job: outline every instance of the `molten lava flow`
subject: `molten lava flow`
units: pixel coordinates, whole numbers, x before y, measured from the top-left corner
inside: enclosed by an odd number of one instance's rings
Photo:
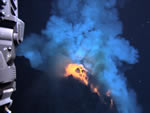
[[[82,66],[84,65],[79,64],[81,65],[77,64],[69,64],[66,68],[65,70],[66,72],[64,76],[66,77],[71,75],[75,78],[79,80],[86,85],[88,85],[88,81],[87,70]]]
[[[88,79],[89,81],[89,79],[87,75],[87,70],[82,66],[84,65],[78,64],[68,64],[68,65],[65,69],[66,73],[63,75],[66,77],[71,75],[75,78],[79,80],[86,85],[90,84],[89,83]],[[98,91],[98,87],[94,87],[93,83],[92,85],[91,83],[90,86],[91,90],[99,96],[100,96],[100,92]]]
[[[65,69],[65,73],[64,76],[67,77],[72,75],[74,78],[79,80],[87,86],[89,85],[89,77],[87,75],[87,70],[82,66],[84,65],[78,64],[68,64]],[[96,86],[95,88],[94,86],[91,82],[90,84],[90,87],[92,91],[93,92],[97,94],[98,96],[102,96],[101,95],[99,91],[99,87]],[[106,96],[110,97],[111,95],[111,90],[109,90],[106,92]],[[110,108],[114,107],[113,106],[113,101],[111,98],[110,103]]]
[[[92,83],[90,86],[93,92],[97,94],[99,96],[100,96],[100,92],[98,91],[98,87],[94,87]]]

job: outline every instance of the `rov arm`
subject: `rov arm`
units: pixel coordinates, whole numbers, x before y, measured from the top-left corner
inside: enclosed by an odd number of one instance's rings
[[[24,27],[24,22],[19,19],[18,16],[18,1],[16,0],[0,0],[0,107],[5,106],[7,105],[8,107],[10,106],[12,102],[11,98],[10,98],[12,94],[16,89],[16,81],[15,83],[16,77],[16,70],[14,62],[14,60],[16,56],[16,52],[15,50],[17,45],[18,45],[23,41]]]

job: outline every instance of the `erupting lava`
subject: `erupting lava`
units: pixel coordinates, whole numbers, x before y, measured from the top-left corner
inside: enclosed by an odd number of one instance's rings
[[[86,85],[88,85],[88,81],[87,70],[82,66],[84,65],[79,64],[81,65],[77,64],[69,64],[66,68],[65,70],[66,72],[64,76],[66,77],[71,75],[75,78],[79,80]]]
[[[82,66],[84,65],[78,64],[68,64],[66,68],[65,69],[66,73],[63,75],[66,77],[72,75],[74,78],[79,80],[87,86],[88,86],[89,82],[88,80],[89,80],[88,76],[87,75],[87,70]],[[95,88],[93,84],[90,84],[91,91],[92,90],[95,94],[96,92],[99,97],[100,95],[100,91],[99,93],[98,88]]]
[[[98,88],[94,87],[92,83],[90,86],[90,87],[95,94],[96,92],[99,97],[100,95],[100,91],[99,93]]]
[[[78,64],[68,64],[65,69],[65,73],[64,76],[67,77],[72,75],[74,78],[79,80],[84,84],[87,86],[89,85],[89,78],[87,74],[88,71],[82,66],[84,65]],[[99,88],[98,87],[94,87],[94,85],[90,83],[90,87],[92,91],[93,92],[97,94],[99,96],[101,96],[100,91],[99,93]],[[109,89],[106,93],[106,96],[109,97],[111,96],[111,92]],[[111,109],[113,105],[113,101],[111,98],[110,103],[110,107]]]

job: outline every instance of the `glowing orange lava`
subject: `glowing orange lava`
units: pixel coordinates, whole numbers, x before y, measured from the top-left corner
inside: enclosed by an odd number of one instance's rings
[[[99,96],[100,96],[100,92],[98,91],[98,87],[95,88],[92,83],[90,86],[93,92],[97,94]]]
[[[79,80],[86,85],[88,85],[88,81],[87,70],[82,66],[84,65],[79,64],[81,65],[77,64],[69,64],[65,69],[66,72],[64,76],[66,77],[71,75],[75,78]]]
[[[89,85],[89,76],[88,78],[87,73],[88,71],[82,66],[84,65],[78,64],[68,64],[65,69],[65,73],[64,76],[67,77],[72,75],[74,78],[79,80],[84,84],[87,86]],[[92,91],[93,92],[97,94],[98,96],[102,96],[101,95],[99,91],[99,87],[95,86],[97,87],[94,87],[94,84],[90,83],[90,87]],[[106,96],[110,97],[111,95],[111,90],[109,90],[106,92]],[[110,106],[112,109],[113,105],[113,101],[111,98],[110,102]]]
[[[64,76],[67,77],[71,75],[76,79],[80,80],[81,82],[88,86],[89,82],[88,80],[89,80],[88,76],[87,75],[87,70],[82,66],[84,65],[78,64],[68,64],[66,68],[65,67],[66,74],[65,72]],[[90,84],[91,91],[92,90],[95,94],[96,92],[98,96],[100,96],[100,92],[98,91],[98,87],[94,87],[94,85],[92,84]]]

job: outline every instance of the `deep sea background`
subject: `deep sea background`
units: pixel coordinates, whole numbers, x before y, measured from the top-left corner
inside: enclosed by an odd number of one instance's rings
[[[41,76],[42,72],[31,68],[29,61],[23,57],[17,57],[15,63],[16,61],[17,73],[17,91],[13,94],[14,103],[11,110],[15,113],[89,113],[93,112],[100,113],[111,113],[107,110],[107,106],[103,106],[103,110],[97,106],[102,104],[96,100],[98,100],[96,95],[91,93],[88,88],[79,83],[71,78],[58,81],[55,80],[55,78],[49,78],[49,76]],[[150,93],[149,88],[149,84],[150,76],[149,78],[150,71],[149,67],[150,59],[149,61],[150,55],[150,24],[150,12],[149,14],[150,9],[149,4],[150,6],[150,1],[146,0],[128,0],[125,4],[118,7],[119,11],[119,15],[121,20],[123,24],[123,35],[139,52],[139,63],[132,65],[125,65],[125,74],[128,80],[128,85],[133,89],[134,89],[137,95],[137,102],[141,105],[143,113],[150,113],[149,106],[150,99],[149,98]],[[51,8],[49,4],[51,4],[51,0],[45,0],[44,2],[41,0],[35,0],[29,1],[23,0],[19,0],[19,14],[20,18],[26,23],[25,30],[25,36],[26,36],[33,32],[39,34],[40,32],[45,26],[49,16],[46,12],[50,12]],[[70,94],[77,98],[72,102]],[[64,89],[68,92],[68,96],[60,89]],[[79,103],[74,103],[77,99]],[[58,88],[60,90],[54,90]],[[81,93],[76,93],[76,91],[79,92]],[[71,103],[70,105],[66,103]],[[116,112],[114,110],[112,113]]]

